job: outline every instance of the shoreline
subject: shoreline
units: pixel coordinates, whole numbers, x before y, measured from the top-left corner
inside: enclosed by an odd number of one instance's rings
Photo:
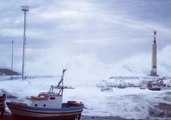
[[[127,119],[117,116],[88,116],[82,115],[80,120],[147,120],[145,119]],[[161,119],[167,120],[171,120],[171,117],[151,117],[153,118],[149,118],[147,119],[154,120],[163,120]],[[5,115],[2,117],[0,117],[0,120],[14,120],[12,116],[10,115]]]
[[[80,120],[128,120],[120,117],[114,117],[110,116],[112,117],[108,116],[106,117],[98,116],[88,116],[82,115]],[[0,117],[0,120],[14,120],[12,116],[10,115],[5,115],[2,117]]]
[[[82,115],[80,120],[128,120],[130,119],[125,119],[121,117],[113,116],[88,116]]]

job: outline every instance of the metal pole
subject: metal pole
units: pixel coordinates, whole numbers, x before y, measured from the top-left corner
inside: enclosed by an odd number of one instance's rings
[[[12,48],[11,61],[11,81],[13,78],[13,47],[14,41],[12,39]]]
[[[26,12],[29,11],[29,7],[27,6],[22,6],[22,10],[24,13],[24,26],[23,39],[23,51],[22,64],[22,79],[25,79],[24,75],[24,71],[25,57],[25,47],[26,37],[25,33],[26,35],[25,30],[26,32]]]
[[[22,79],[24,79],[24,68],[25,60],[24,62],[25,58],[25,39],[26,41],[25,35],[26,21],[26,11],[24,11],[24,27],[23,40],[23,51],[22,64]]]

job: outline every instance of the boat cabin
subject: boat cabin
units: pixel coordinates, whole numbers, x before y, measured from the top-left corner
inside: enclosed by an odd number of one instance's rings
[[[30,104],[31,107],[46,108],[61,108],[62,106],[62,95],[56,94],[58,93],[50,92],[43,92],[41,93],[37,96],[32,96],[28,98],[27,98],[30,102],[31,106]]]

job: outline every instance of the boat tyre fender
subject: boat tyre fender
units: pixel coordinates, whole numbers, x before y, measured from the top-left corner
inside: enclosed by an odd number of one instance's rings
[[[67,104],[73,106],[80,106],[81,104],[79,102],[73,101],[68,101]]]

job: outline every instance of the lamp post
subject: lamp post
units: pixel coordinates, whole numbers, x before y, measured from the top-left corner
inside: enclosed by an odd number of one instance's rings
[[[11,81],[13,78],[13,49],[14,41],[12,39],[12,45],[11,58]]]
[[[25,33],[26,29],[26,14],[29,10],[29,6],[22,6],[21,9],[24,13],[24,26],[23,39],[23,50],[22,63],[22,79],[26,78],[24,76],[24,67],[25,53],[25,47],[26,37]]]

